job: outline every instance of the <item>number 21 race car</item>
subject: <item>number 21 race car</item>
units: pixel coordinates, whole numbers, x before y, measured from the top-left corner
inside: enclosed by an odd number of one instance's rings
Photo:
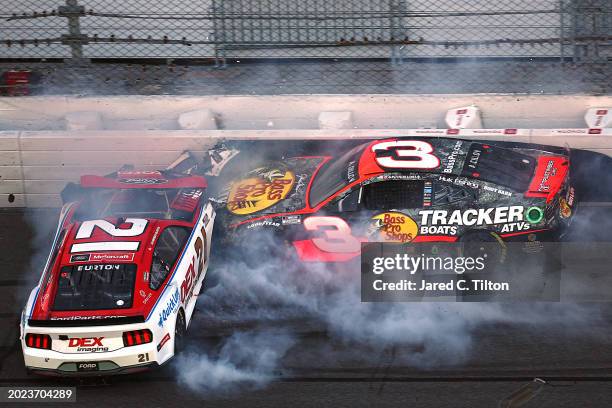
[[[216,212],[204,197],[207,182],[204,177],[168,171],[136,171],[128,170],[105,176],[83,176],[79,185],[71,185],[64,192],[68,199],[62,210],[52,249],[38,285],[32,291],[21,318],[21,343],[26,366],[29,371],[40,374],[71,375],[103,375],[140,371],[161,365],[172,357],[181,349],[209,263],[210,239]]]
[[[256,231],[267,230],[280,234],[303,262],[344,262],[359,256],[361,242],[396,242],[517,241],[554,241],[561,237],[570,220],[575,202],[575,191],[569,184],[569,154],[561,148],[487,142],[445,138],[393,138],[362,143],[336,157],[324,156],[295,157],[260,165],[231,180],[216,196],[220,206],[218,223],[231,241],[240,242]]]

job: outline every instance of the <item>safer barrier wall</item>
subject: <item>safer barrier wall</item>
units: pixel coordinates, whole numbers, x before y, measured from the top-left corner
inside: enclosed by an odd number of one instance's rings
[[[283,139],[362,139],[401,136],[451,137],[524,142],[592,150],[612,157],[612,129],[465,129],[461,130],[445,129],[363,129],[313,130],[217,130],[183,131],[92,131],[83,132],[47,131],[0,132],[0,207],[56,207],[60,205],[59,193],[67,181],[77,181],[82,174],[106,174],[116,170],[123,164],[130,164],[143,169],[155,169],[164,168],[186,149],[201,154],[222,139],[250,140]]]

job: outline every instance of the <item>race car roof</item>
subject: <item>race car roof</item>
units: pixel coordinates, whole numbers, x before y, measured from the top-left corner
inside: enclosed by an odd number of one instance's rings
[[[177,227],[188,231],[193,227],[191,223],[172,220],[106,218],[102,220],[94,220],[83,222],[75,222],[67,225],[55,248],[49,275],[35,301],[31,316],[32,320],[103,319],[130,316],[148,316],[162,291],[151,287],[152,272],[151,261],[156,245],[162,234],[168,228]]]

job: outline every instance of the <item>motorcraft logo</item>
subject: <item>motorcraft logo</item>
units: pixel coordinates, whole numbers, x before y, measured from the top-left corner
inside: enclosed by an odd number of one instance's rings
[[[76,352],[106,352],[110,349],[106,346],[104,346],[102,341],[105,337],[93,337],[89,338],[69,338],[68,348],[76,348]]]
[[[97,254],[95,253],[90,255],[90,261],[94,262],[109,262],[118,261],[116,262],[124,261],[126,262],[133,261],[134,257],[134,253],[116,253],[118,254],[103,253]]]
[[[178,288],[177,288],[160,313],[159,316],[158,326],[163,327],[166,321],[175,311],[177,309],[180,302],[180,294]]]

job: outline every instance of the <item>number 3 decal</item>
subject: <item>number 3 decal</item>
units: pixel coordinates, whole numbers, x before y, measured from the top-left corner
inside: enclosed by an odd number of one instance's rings
[[[320,231],[324,233],[325,237],[311,239],[313,244],[322,251],[336,253],[350,253],[360,251],[361,246],[361,242],[352,235],[350,226],[342,219],[337,217],[321,216],[314,216],[305,219],[303,224],[306,230],[311,231]]]
[[[375,160],[381,167],[395,169],[432,169],[437,168],[440,164],[440,160],[433,154],[434,148],[428,143],[423,141],[405,140],[397,140],[399,141],[383,142],[375,144],[371,147],[373,153],[378,153]],[[387,152],[388,155],[379,155],[379,152]]]

